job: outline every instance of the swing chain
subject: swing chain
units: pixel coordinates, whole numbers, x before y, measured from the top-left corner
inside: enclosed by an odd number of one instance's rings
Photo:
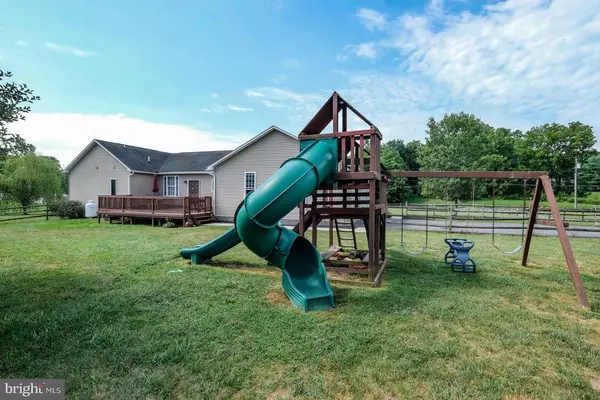
[[[523,187],[523,202],[522,215],[521,238],[521,242],[515,249],[508,251],[504,251],[497,246],[495,242],[495,228],[496,200],[496,181],[494,178],[492,181],[492,245],[499,251],[503,253],[508,255],[517,253],[521,250],[524,244],[525,234],[525,212],[526,206],[527,186],[527,182],[524,178]]]

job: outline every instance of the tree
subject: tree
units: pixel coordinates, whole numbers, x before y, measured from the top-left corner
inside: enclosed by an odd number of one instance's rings
[[[62,192],[61,185],[62,171],[54,160],[50,157],[40,156],[33,153],[28,153],[21,156],[8,156],[3,164],[0,174],[0,191],[6,194],[11,198],[20,203],[23,209],[23,213],[27,215],[27,210],[33,201],[40,199],[52,200],[60,196]]]
[[[474,114],[458,113],[446,114],[441,120],[437,121],[433,118],[428,119],[425,143],[417,148],[417,160],[422,170],[453,170],[464,171],[480,169],[495,169],[499,167],[506,167],[506,156],[495,153],[500,146],[494,141],[495,129],[478,118]],[[449,200],[470,199],[472,195],[472,182],[462,179],[426,179],[423,186],[424,193],[429,197],[448,198]]]
[[[7,125],[14,122],[25,119],[25,114],[31,110],[29,104],[40,99],[39,96],[33,95],[33,90],[28,88],[25,84],[18,84],[12,81],[6,81],[6,78],[12,78],[12,72],[5,71],[0,70],[0,162],[9,155],[21,155],[26,153],[35,151],[35,147],[31,144],[27,143],[20,135],[8,132]]]
[[[573,185],[574,169],[576,160],[585,163],[589,157],[595,154],[593,147],[596,142],[592,127],[577,121],[565,125],[554,123],[534,127],[528,131],[519,147],[519,151],[523,160],[527,160],[529,169],[547,171],[555,183],[557,192],[573,192],[569,185]]]
[[[579,193],[579,189],[577,194],[586,194],[584,193],[595,192],[600,191],[600,155],[593,155],[583,164],[579,175],[580,179],[580,183],[581,193]]]
[[[396,146],[398,141],[396,140],[392,140],[381,145],[381,163],[389,170],[406,170],[406,164],[400,155]],[[405,198],[406,190],[406,183],[404,179],[399,177],[392,177],[388,183],[387,188],[387,201],[393,203],[397,203],[401,201]]]

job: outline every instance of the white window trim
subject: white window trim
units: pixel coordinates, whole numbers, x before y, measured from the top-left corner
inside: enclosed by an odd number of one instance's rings
[[[109,195],[112,195],[112,182],[115,181],[115,194],[113,195],[117,195],[118,190],[117,185],[117,178],[111,178],[109,182]]]
[[[198,191],[199,191],[198,195],[200,198],[201,194],[201,184],[200,179],[188,179],[187,182],[187,196],[190,196],[190,192],[189,190],[190,186],[190,182],[195,181],[199,182],[198,183]]]
[[[216,184],[214,175],[213,174],[211,181],[211,192],[213,193],[215,192]]]
[[[166,175],[164,176],[163,177],[163,196],[168,197],[179,197],[179,176],[177,175]],[[167,187],[168,178],[175,178],[175,194],[173,195],[168,195],[168,185]]]
[[[247,179],[247,175],[252,174],[254,175],[254,188],[251,190],[255,191],[257,187],[257,176],[256,172],[244,172],[244,180],[243,184],[244,188],[244,198],[245,198],[247,194],[247,190],[251,189],[250,188],[246,186]]]

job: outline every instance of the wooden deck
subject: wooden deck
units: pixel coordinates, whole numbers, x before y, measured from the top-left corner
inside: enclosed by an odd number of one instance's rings
[[[102,217],[112,218],[117,217],[124,221],[123,217],[134,218],[139,218],[152,219],[152,224],[157,219],[168,219],[185,221],[189,219],[196,224],[211,222],[215,220],[212,207],[212,197],[208,196],[200,197],[195,197],[191,196],[185,197],[141,196],[99,196],[97,213],[99,222]]]

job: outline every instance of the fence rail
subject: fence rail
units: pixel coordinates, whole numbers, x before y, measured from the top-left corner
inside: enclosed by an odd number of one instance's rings
[[[0,208],[0,223],[12,221],[36,218],[44,218],[48,220],[50,215],[51,215],[48,204],[35,204],[25,208],[25,212],[23,207],[6,207]]]
[[[529,207],[524,208],[520,206],[499,206],[493,207],[489,205],[449,204],[430,204],[428,205],[420,203],[416,204],[406,203],[390,203],[388,207],[392,215],[403,216],[416,219],[423,218],[428,214],[429,219],[435,220],[438,219],[443,220],[451,217],[453,220],[482,221],[490,221],[493,219],[498,222],[520,221],[524,218],[528,218],[529,214]],[[573,224],[600,226],[600,207],[596,206],[592,208],[561,208],[560,213],[563,221]],[[537,214],[537,220],[551,220],[552,216],[549,207],[539,206]]]

